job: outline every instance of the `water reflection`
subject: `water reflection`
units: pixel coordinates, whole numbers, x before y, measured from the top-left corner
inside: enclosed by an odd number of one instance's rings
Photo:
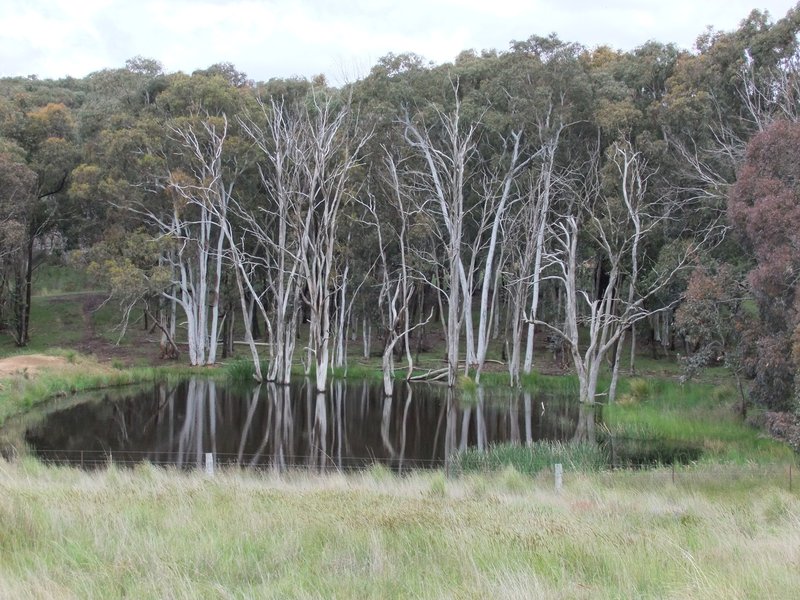
[[[219,463],[280,470],[301,466],[315,471],[358,468],[377,462],[398,470],[436,466],[450,467],[453,455],[471,446],[486,450],[492,443],[509,442],[528,445],[539,439],[589,439],[594,433],[594,414],[569,399],[479,388],[468,399],[445,387],[407,384],[396,387],[393,397],[384,397],[380,386],[366,381],[333,381],[327,394],[316,393],[312,381],[298,381],[287,387],[268,383],[248,389],[233,389],[206,378],[192,378],[176,384],[158,384],[143,393],[113,394],[100,401],[87,402],[53,413],[26,431],[26,441],[37,456],[59,462],[77,462],[80,453],[86,466],[110,454],[115,462],[127,464],[144,460],[181,467],[201,467],[206,453],[212,452]]]

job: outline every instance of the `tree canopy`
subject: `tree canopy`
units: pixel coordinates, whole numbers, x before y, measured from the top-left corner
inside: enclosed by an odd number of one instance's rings
[[[77,80],[0,79],[0,326],[21,345],[27,343],[33,273],[43,257],[78,250],[129,312],[139,306],[156,320],[174,356],[177,323],[188,322],[192,363],[214,362],[219,338],[231,342],[237,319],[258,365],[257,337],[269,339],[268,378],[288,378],[297,324],[309,320],[312,332],[305,361],[322,370],[345,359],[349,330],[378,331],[389,370],[392,353],[403,348],[411,365],[411,336],[419,346],[437,321],[448,348],[446,378],[453,385],[460,370],[480,375],[490,342],[502,348],[513,382],[532,367],[534,336],[573,361],[589,403],[598,396],[597,371],[607,361],[618,371],[623,341],[648,341],[655,352],[681,352],[693,368],[712,360],[709,345],[741,356],[757,402],[783,408],[792,407],[800,358],[800,294],[797,283],[800,218],[798,41],[800,7],[774,22],[757,10],[746,16],[736,31],[701,33],[694,52],[652,41],[630,51],[587,47],[552,36],[511,41],[507,50],[464,51],[449,64],[432,64],[413,52],[387,55],[364,78],[337,89],[320,77],[255,81],[227,62],[190,73],[167,73],[156,59],[137,57]],[[723,316],[736,314],[737,330],[721,328]],[[729,312],[710,310],[715,297]]]

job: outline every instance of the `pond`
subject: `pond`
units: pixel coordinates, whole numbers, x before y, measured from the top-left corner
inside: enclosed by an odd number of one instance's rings
[[[103,394],[71,399],[68,406],[55,409],[39,419],[17,428],[29,453],[45,461],[93,467],[109,463],[128,465],[144,461],[183,468],[202,466],[206,453],[213,453],[217,463],[262,468],[360,469],[378,462],[397,472],[412,468],[442,467],[458,451],[472,446],[482,450],[495,443],[510,442],[522,445],[538,440],[561,440],[573,438],[580,410],[573,398],[500,389],[477,389],[464,396],[443,386],[427,384],[398,384],[393,397],[384,399],[379,383],[360,380],[333,380],[326,394],[317,394],[310,380],[298,380],[287,386],[264,384],[255,387],[229,386],[211,379],[196,377],[176,383],[157,383],[145,387],[118,389]]]

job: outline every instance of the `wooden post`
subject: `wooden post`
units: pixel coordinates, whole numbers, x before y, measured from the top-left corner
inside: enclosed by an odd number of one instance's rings
[[[792,478],[792,465],[790,462],[789,467],[789,491],[791,494],[793,485]]]
[[[555,485],[555,489],[557,493],[561,492],[563,485],[563,466],[561,463],[557,463],[554,465]]]
[[[212,453],[205,453],[205,471],[206,475],[210,476],[214,476],[214,461]]]
[[[674,485],[675,481],[675,465],[674,460],[671,466],[671,472],[672,482]]]

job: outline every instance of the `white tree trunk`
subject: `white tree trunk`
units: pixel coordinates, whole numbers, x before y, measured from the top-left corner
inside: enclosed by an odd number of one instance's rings
[[[611,381],[608,394],[608,403],[611,404],[615,402],[622,354],[625,337],[624,330],[618,340],[614,358],[614,364],[613,364]]]
[[[509,200],[514,179],[517,172],[521,132],[513,132],[514,146],[508,171],[503,178],[499,201],[495,207],[493,201],[489,207],[494,208],[491,231],[482,279],[478,334],[476,382],[479,382],[488,349],[489,335],[489,297],[493,275],[495,275],[495,255],[500,228]],[[501,271],[498,266],[497,272]]]

